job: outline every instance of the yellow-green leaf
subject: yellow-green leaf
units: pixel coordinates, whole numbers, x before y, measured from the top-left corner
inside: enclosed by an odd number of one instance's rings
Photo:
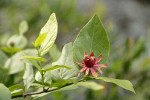
[[[43,43],[45,39],[47,34],[45,33],[41,34],[40,34],[35,41],[34,44],[35,47],[38,47]]]
[[[41,57],[33,56],[22,56],[22,59],[33,60],[44,62],[46,62],[46,59]]]
[[[46,72],[47,71],[49,71],[61,68],[65,68],[69,70],[71,70],[71,68],[64,65],[55,65],[48,68],[42,70]]]

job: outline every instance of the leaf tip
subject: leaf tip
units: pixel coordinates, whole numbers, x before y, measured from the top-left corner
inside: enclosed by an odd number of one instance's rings
[[[50,19],[52,17],[56,19],[56,14],[54,12],[50,15]]]

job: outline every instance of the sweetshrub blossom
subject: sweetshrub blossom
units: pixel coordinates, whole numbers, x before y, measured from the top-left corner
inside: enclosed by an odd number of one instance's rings
[[[85,75],[83,76],[86,76],[90,73],[92,76],[97,77],[98,75],[96,71],[100,72],[101,75],[103,73],[101,69],[103,67],[107,67],[107,64],[99,64],[100,60],[101,62],[102,56],[103,55],[99,55],[98,59],[97,57],[96,59],[93,52],[90,53],[90,55],[87,55],[86,51],[84,54],[84,58],[81,63],[78,63],[78,65],[82,67],[79,74],[78,75],[79,77],[80,73],[85,72]]]

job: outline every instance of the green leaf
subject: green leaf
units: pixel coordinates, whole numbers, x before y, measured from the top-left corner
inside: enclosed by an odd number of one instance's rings
[[[8,88],[6,87],[1,83],[0,84],[0,100],[11,100],[11,94]]]
[[[64,80],[53,81],[52,86],[55,87],[61,88],[63,86],[67,86],[65,85],[69,84],[74,82],[70,79],[65,79],[67,80],[62,79]]]
[[[79,71],[77,67],[73,61],[72,48],[72,43],[70,43],[66,44],[63,48],[62,53],[60,57],[56,62],[52,63],[52,66],[57,65],[61,65],[68,66],[72,69],[70,70],[69,70],[65,68],[58,69],[54,70],[51,71],[46,73],[45,75],[52,78],[52,79],[57,80],[65,79],[69,79],[75,76],[77,76],[78,71]]]
[[[44,72],[49,71],[50,71],[61,68],[67,68],[65,69],[71,70],[71,68],[63,65],[54,65],[56,66],[52,66],[48,68],[43,69]]]
[[[21,49],[13,47],[2,47],[2,50],[7,53],[12,54],[16,53],[20,51],[21,51]]]
[[[28,60],[27,64],[28,63],[31,64],[39,70],[41,70],[41,68],[38,63],[37,61],[33,60]]]
[[[25,56],[27,55],[23,56],[22,55],[21,59],[33,60],[42,62],[46,62],[46,59],[41,57],[33,56]]]
[[[61,57],[55,62],[51,64],[53,65],[49,65],[49,64],[44,68],[48,68],[50,66],[61,65],[66,66],[70,66],[68,67],[72,69],[70,70],[69,70],[66,68],[62,68],[53,70],[46,72],[44,76],[45,80],[45,82],[51,84],[52,80],[54,81],[58,81],[63,79],[67,80],[66,79],[74,78],[73,77],[77,76],[78,71],[79,71],[75,64],[74,65],[72,54],[72,43],[67,43],[69,44],[66,44],[63,48]],[[35,76],[35,79],[40,82],[41,80],[41,76],[39,72],[37,72]]]
[[[77,84],[78,86],[82,86],[93,90],[99,90],[104,89],[104,86],[101,85],[95,82],[89,81],[85,81],[87,82],[78,82]]]
[[[71,84],[73,85],[66,86],[62,88],[61,88],[57,91],[61,91],[72,90],[77,89],[79,87],[75,84]]]
[[[76,77],[72,77],[74,78],[67,79],[55,80],[57,81],[53,80],[51,85],[52,87],[56,87],[60,88],[68,86],[72,84],[74,84],[78,82],[78,79]]]
[[[15,96],[23,94],[24,91],[22,89],[19,89],[15,90],[11,92],[11,96]]]
[[[95,55],[98,56],[101,54],[103,55],[102,62],[105,63],[106,63],[107,60],[109,55],[109,49],[110,47],[108,37],[103,25],[102,24],[100,20],[96,14],[81,30],[79,34],[75,40],[73,44],[73,49],[74,59],[77,63],[78,62],[82,61],[84,52],[85,52],[89,53],[94,52]]]
[[[61,53],[58,48],[56,44],[55,43],[49,51],[49,53],[53,61],[57,61],[58,59],[61,55]]]
[[[37,71],[35,75],[35,80],[38,82],[42,82],[42,77],[39,71]],[[48,83],[51,83],[51,79],[50,82]],[[45,76],[44,79],[46,79]]]
[[[31,64],[39,70],[41,70],[41,68],[38,63],[38,61],[41,62],[46,62],[46,59],[41,57],[33,56],[22,56],[21,59],[25,59],[27,63],[30,63]]]
[[[28,25],[26,21],[25,20],[23,21],[19,24],[19,34],[22,35],[28,30]]]
[[[37,81],[31,84],[33,85],[30,86],[38,88],[43,88],[43,87],[42,83],[37,83]]]
[[[20,85],[21,84],[18,84],[14,85],[10,87],[9,88],[10,92],[11,90],[11,95],[14,96],[19,95],[23,93],[25,89],[24,86]]]
[[[35,41],[34,44],[35,47],[39,47],[44,41],[46,37],[47,34],[45,33],[42,34],[41,33]]]
[[[0,49],[0,67],[4,65],[4,64],[7,60],[8,58],[6,54],[2,51]]]
[[[21,84],[18,84],[14,85],[10,87],[9,88],[9,89],[11,92],[17,89],[20,89],[25,90],[24,86],[21,85]]]
[[[26,89],[28,89],[34,81],[34,73],[33,68],[30,64],[26,63],[26,64],[25,68],[26,66],[25,71],[23,77],[24,87],[25,85]]]
[[[41,54],[42,55],[46,54],[53,45],[57,36],[57,27],[58,29],[57,20],[55,14],[56,13],[52,13],[50,16],[49,20],[47,22],[43,28],[41,29],[40,34],[42,34],[46,33],[47,35],[45,40],[41,45],[40,49],[39,50]]]
[[[115,84],[121,87],[134,93],[135,93],[135,91],[131,82],[127,80],[123,80],[110,78],[106,77],[99,77],[95,79],[99,79],[102,80],[106,82],[110,82]]]
[[[7,70],[8,68],[8,73],[10,74],[14,74],[24,70],[24,61],[21,59],[20,58],[25,54],[29,55],[34,56],[38,53],[37,52],[35,49],[26,49],[28,50],[24,50],[19,52],[15,54],[10,58],[7,60],[4,66]]]

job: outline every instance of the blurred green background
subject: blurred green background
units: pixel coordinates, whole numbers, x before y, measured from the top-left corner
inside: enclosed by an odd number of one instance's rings
[[[80,30],[88,21],[95,13],[99,15],[108,33],[111,45],[110,57],[108,62],[109,66],[105,71],[104,76],[114,77],[114,78],[130,80],[134,85],[136,95],[132,93],[122,89],[112,84],[101,83],[106,87],[103,90],[95,91],[83,88],[79,88],[75,90],[53,93],[44,97],[38,100],[102,100],[150,100],[150,62],[150,4],[149,0],[0,0],[0,63],[0,82],[4,83],[6,86],[10,86],[13,84],[19,83],[24,71],[20,71],[15,73],[9,73],[5,67],[7,59],[14,55],[18,50],[10,53],[7,47],[14,45],[10,42],[10,37],[15,35],[19,33],[19,24],[24,20],[26,20],[28,24],[28,30],[24,35],[27,39],[22,38],[18,40],[21,44],[17,45],[24,45],[21,49],[31,48],[33,47],[32,43],[38,35],[41,29],[48,19],[50,14],[55,11],[57,17],[58,23],[58,36],[56,42],[57,47],[61,50],[62,46],[66,43],[74,40]]]

